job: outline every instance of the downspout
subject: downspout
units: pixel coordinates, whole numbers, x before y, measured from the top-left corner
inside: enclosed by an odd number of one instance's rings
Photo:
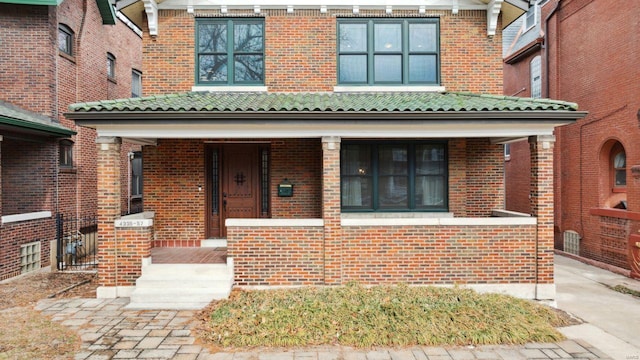
[[[58,107],[59,109],[59,100],[58,96],[59,82],[59,61],[57,41],[53,41],[53,49],[55,61],[55,73],[53,97],[53,120],[60,123],[59,114]],[[60,170],[59,163],[59,158],[60,144],[58,141],[57,145],[58,157],[53,158],[55,173],[54,179],[55,185],[55,202],[54,206],[56,215],[59,211],[60,206],[59,203],[59,174]],[[57,15],[57,7],[49,6],[49,11],[55,11],[56,35],[57,33],[57,26],[58,22]]]
[[[562,0],[557,0],[556,6],[554,8],[545,18],[544,41],[542,46],[545,51],[545,74],[546,84],[545,88],[546,95],[545,93],[547,99],[551,97],[549,95],[550,90],[549,65],[549,56],[548,39],[549,35],[548,26],[550,20],[555,14],[559,8]],[[556,41],[557,39],[557,31],[556,33]]]
[[[88,8],[87,0],[83,0],[82,5],[82,17],[78,34],[74,46],[75,44],[76,77],[75,102],[78,103],[82,101],[80,94],[80,85],[81,78],[80,74],[82,62],[82,54],[81,49],[82,39],[85,27]],[[82,166],[77,166],[77,171],[75,175],[76,201],[76,217],[80,219],[82,210],[81,201],[81,181],[79,180],[83,172]],[[82,142],[77,140],[81,137],[79,127],[76,125],[74,129],[77,131],[74,153],[77,154],[76,159],[76,164],[80,164],[79,157],[81,153]]]

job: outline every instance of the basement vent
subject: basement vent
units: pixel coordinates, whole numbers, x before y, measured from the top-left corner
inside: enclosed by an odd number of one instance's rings
[[[20,249],[21,271],[22,274],[30,272],[36,270],[40,269],[41,249],[41,243],[38,241],[22,245],[21,245]]]
[[[564,251],[571,254],[579,255],[580,240],[580,236],[577,232],[570,230],[564,232],[563,236],[564,242]]]

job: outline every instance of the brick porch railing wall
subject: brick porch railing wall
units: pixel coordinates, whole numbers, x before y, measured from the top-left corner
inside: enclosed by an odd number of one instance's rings
[[[535,225],[496,225],[464,226],[349,226],[343,228],[343,282],[352,281],[368,284],[400,283],[415,284],[480,284],[535,283],[536,260],[535,255]]]
[[[285,285],[319,285],[324,283],[324,276],[323,239],[324,231],[322,226],[314,227],[310,226],[296,227],[281,226],[265,227],[249,227],[227,226],[228,256],[234,258],[235,283],[242,286]]]

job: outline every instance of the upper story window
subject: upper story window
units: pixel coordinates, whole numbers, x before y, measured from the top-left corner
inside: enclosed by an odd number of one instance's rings
[[[542,82],[541,75],[542,77],[541,64],[541,57],[538,55],[531,60],[530,65],[530,74],[531,98],[542,98]]]
[[[341,205],[343,210],[350,211],[448,211],[447,185],[448,181],[446,142],[384,142],[380,143],[358,142],[347,142],[342,145],[341,156]]]
[[[116,59],[114,55],[110,53],[107,53],[107,75],[109,79],[115,80],[116,74],[116,69],[115,71],[116,63]]]
[[[425,84],[438,85],[440,80],[439,69],[439,19],[381,19],[338,19],[338,83],[342,85],[394,85]]]
[[[258,85],[264,83],[264,19],[246,19],[198,19],[196,37],[197,84],[210,85]]]
[[[142,82],[141,78],[142,74],[140,71],[133,69],[132,72],[132,80],[131,85],[132,97],[140,97],[142,94]]]
[[[530,6],[525,16],[525,20],[523,24],[525,32],[535,26],[537,22],[537,18],[539,7],[539,5],[535,4]]]
[[[58,29],[58,45],[59,51],[65,54],[72,56],[74,55],[73,43],[74,41],[74,32],[67,26],[63,24],[59,24]]]
[[[59,142],[59,166],[69,168],[73,167],[73,141],[65,139]]]

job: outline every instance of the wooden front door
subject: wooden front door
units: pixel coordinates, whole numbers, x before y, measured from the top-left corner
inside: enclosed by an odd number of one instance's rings
[[[227,144],[220,146],[212,147],[209,152],[207,173],[209,180],[207,215],[207,235],[209,238],[226,237],[225,221],[228,218],[258,218],[259,212],[260,190],[260,177],[259,146],[254,144]]]

